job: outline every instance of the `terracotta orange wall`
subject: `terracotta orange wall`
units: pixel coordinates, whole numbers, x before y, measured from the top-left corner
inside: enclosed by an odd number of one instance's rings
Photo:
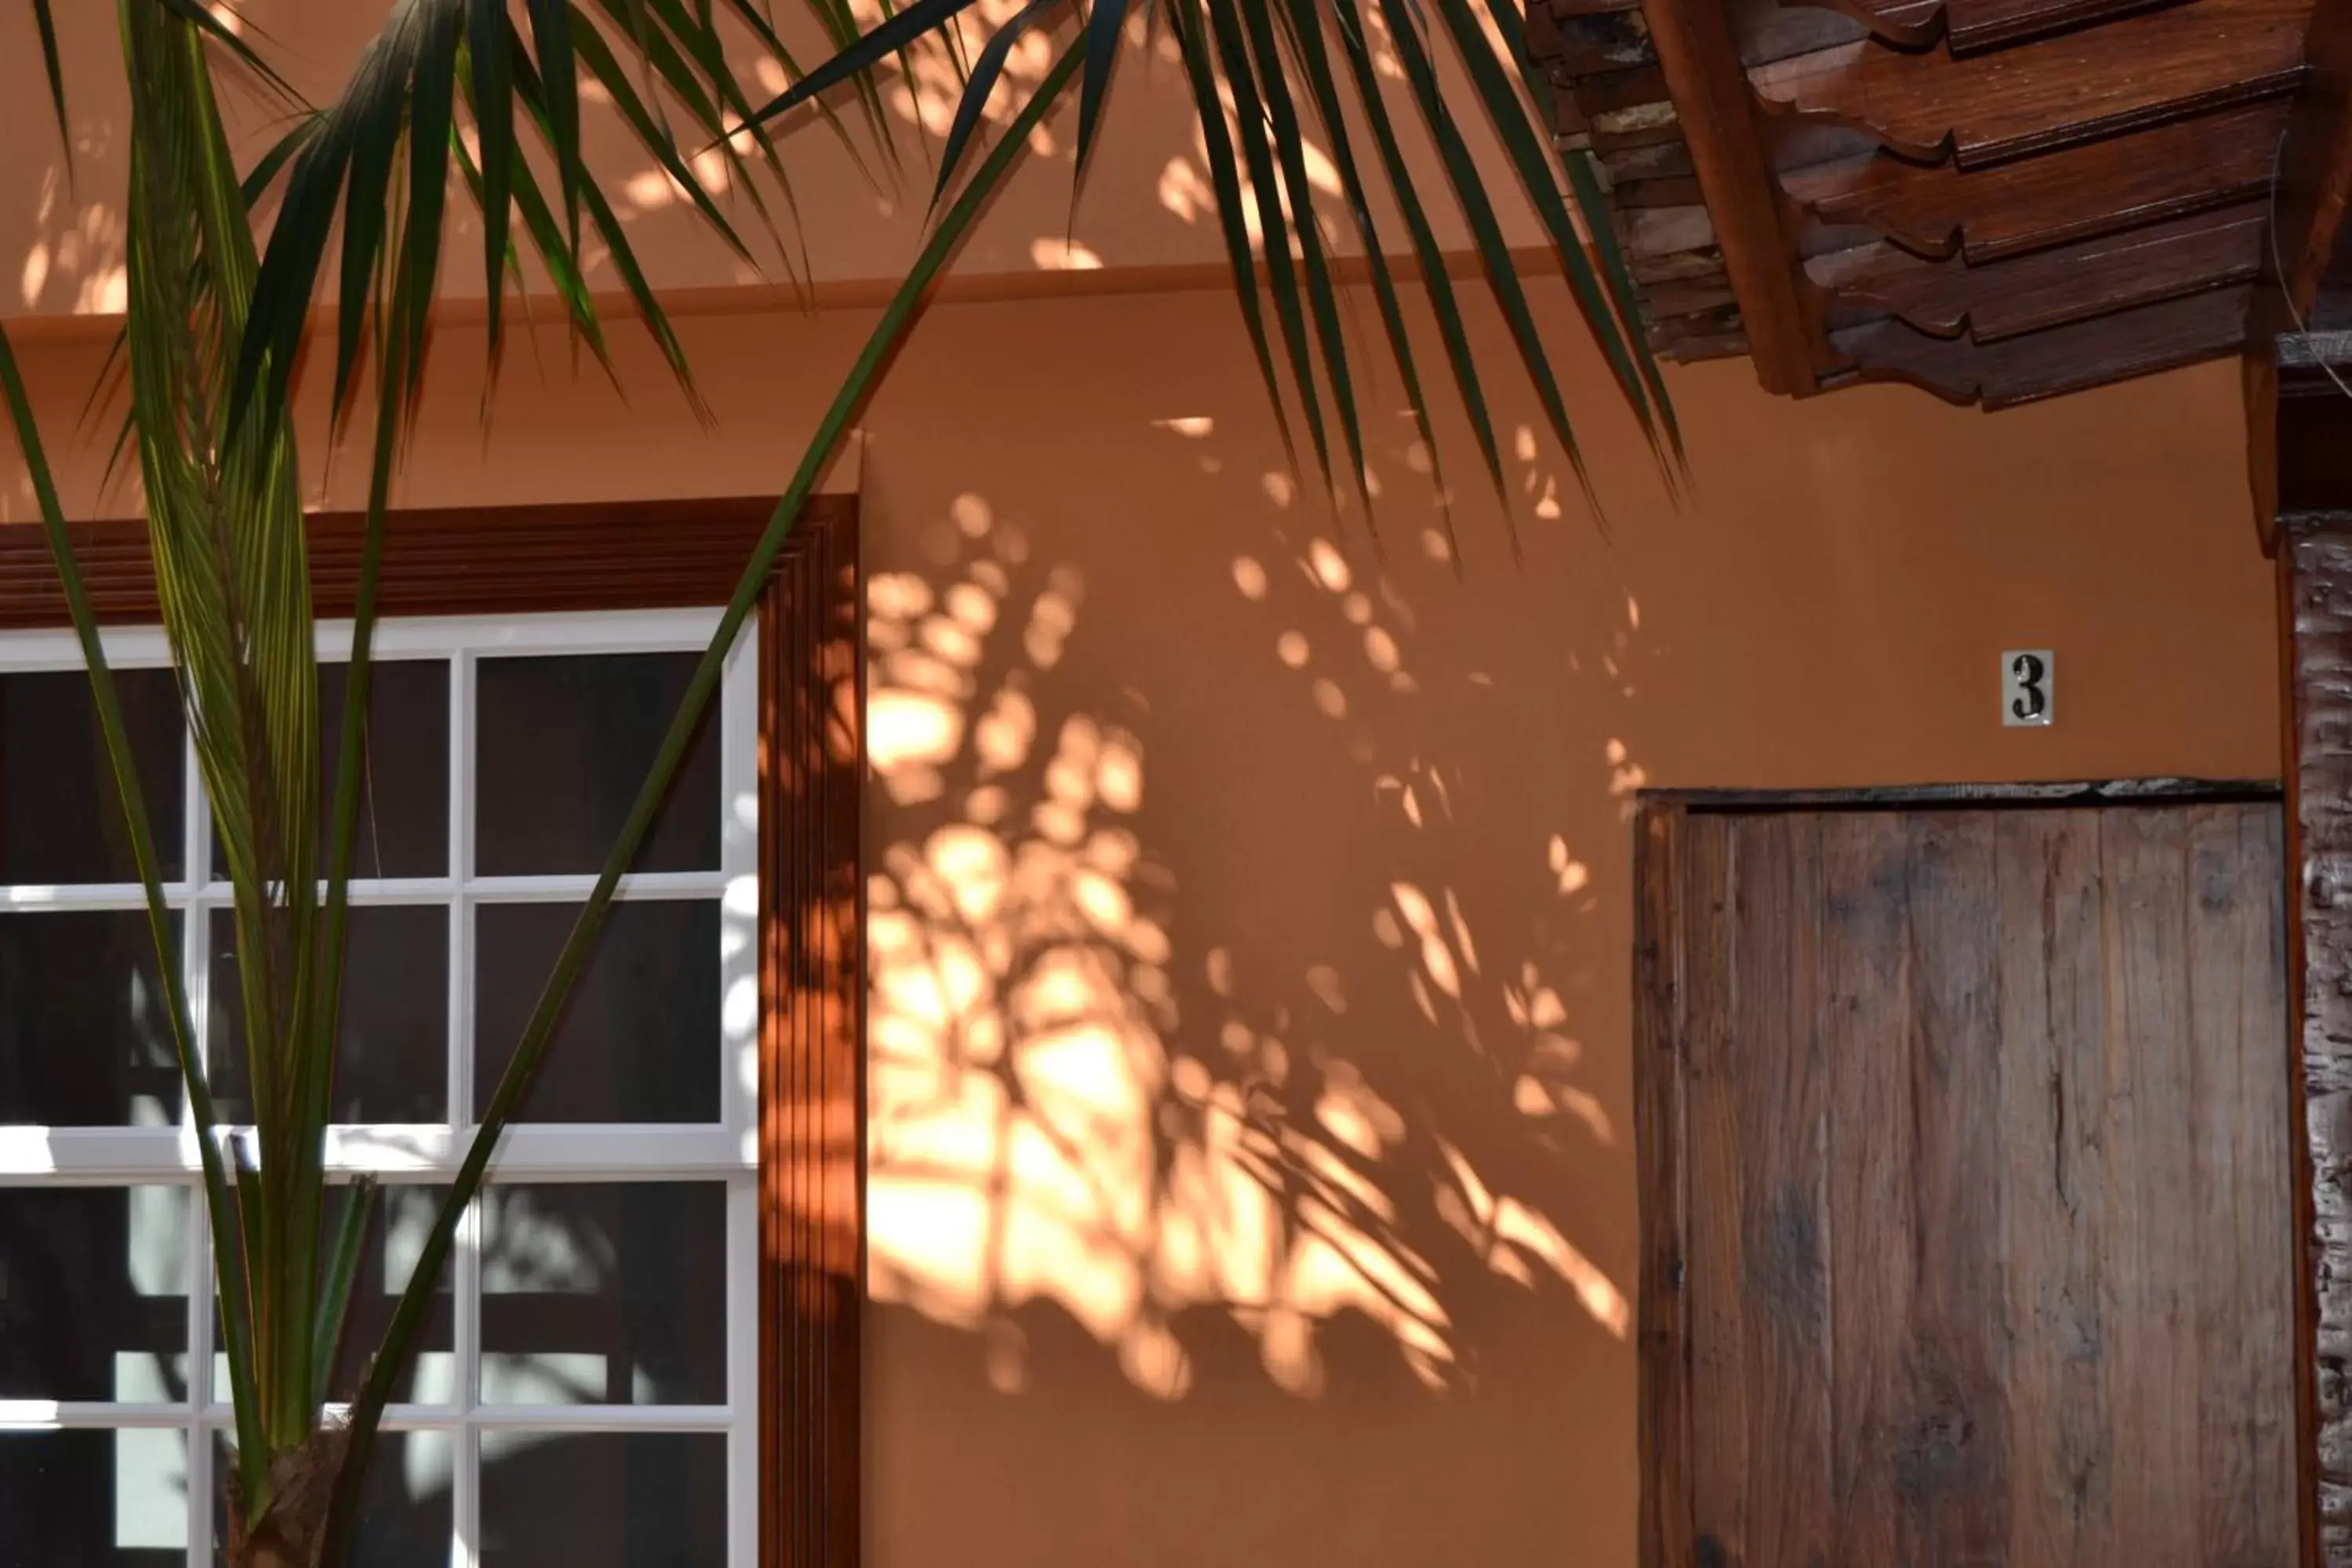
[[[1381,545],[1290,481],[1227,297],[1202,292],[937,309],[867,420],[863,546],[873,584],[874,1248],[866,1522],[875,1568],[1093,1568],[1103,1563],[1378,1568],[1535,1561],[1622,1568],[1634,1561],[1633,1166],[1629,1139],[1630,806],[1643,785],[1782,786],[2277,772],[2271,582],[2246,519],[2234,375],[2212,366],[1991,418],[1883,388],[1798,404],[1766,399],[1742,363],[1674,373],[1696,468],[1695,500],[1677,510],[1588,363],[1570,365],[1611,537],[1597,531],[1551,444],[1528,429],[1507,466],[1527,559],[1516,564],[1466,440],[1448,435],[1465,570],[1428,553],[1434,514],[1388,385],[1374,410]],[[719,424],[699,432],[631,342],[628,405],[517,350],[488,441],[474,426],[476,342],[448,332],[404,500],[511,502],[773,490],[866,321],[842,314],[695,318],[686,330]],[[2044,733],[1998,725],[1995,654],[2020,644],[2058,650],[2060,722]],[[95,350],[47,348],[32,369],[60,421],[78,411]],[[1492,321],[1479,320],[1508,433],[1533,420]],[[87,447],[71,487],[91,505]]]
[[[894,283],[921,246],[936,156],[959,103],[960,87],[944,57],[919,51],[912,63],[921,110],[890,72],[880,89],[903,168],[895,175],[862,131],[856,161],[823,125],[803,118],[781,142],[795,203],[811,219],[782,253],[748,204],[726,195],[723,171],[698,163],[745,237],[756,268],[720,244],[590,87],[583,94],[587,153],[649,279],[665,290],[789,283],[795,270],[823,289]],[[1225,258],[1190,96],[1171,41],[1125,56],[1075,213],[1073,200],[1074,115],[1066,107],[1031,139],[1032,150],[953,267],[961,278],[1005,281],[1076,269],[1220,268]],[[121,203],[129,106],[112,6],[57,6],[75,152],[70,177],[58,160],[58,139],[28,5],[0,5],[0,320],[120,311],[124,295]],[[248,0],[236,10],[250,20],[262,54],[316,102],[331,100],[391,9],[387,0]],[[1449,49],[1434,51],[1472,153],[1488,173],[1500,223],[1514,246],[1545,242]],[[1401,68],[1389,68],[1390,107],[1440,245],[1457,251],[1471,244],[1404,85]],[[222,94],[231,134],[248,165],[286,129],[283,108],[234,82]],[[452,196],[445,296],[480,295],[480,231],[461,192]],[[1034,33],[1011,53],[991,121],[1001,128],[1052,63],[1045,36]],[[821,60],[824,46],[801,5],[776,5],[772,11],[803,62]],[[745,91],[781,90],[785,79],[747,48],[735,64]],[[1369,197],[1391,249],[1403,254],[1407,237],[1376,173]],[[977,0],[968,16],[975,28],[992,27],[1020,10],[1019,0]],[[1331,247],[1344,254],[1360,250],[1352,225],[1335,210],[1325,215]],[[588,246],[590,286],[618,291],[623,284],[594,244]],[[1319,147],[1308,148],[1309,169],[1333,200],[1339,186]],[[856,0],[849,9],[873,23],[879,6]],[[1375,7],[1371,46],[1386,58]],[[1370,159],[1369,134],[1358,127],[1359,156]],[[770,206],[787,212],[762,176]]]

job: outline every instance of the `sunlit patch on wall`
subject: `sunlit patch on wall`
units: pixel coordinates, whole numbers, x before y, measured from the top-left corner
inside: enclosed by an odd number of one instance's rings
[[[1389,1075],[1377,1084],[1349,1051],[1351,1030],[1418,1030],[1474,1059],[1494,1122],[1538,1154],[1614,1136],[1601,1105],[1575,1080],[1580,1054],[1556,984],[1445,876],[1443,835],[1471,831],[1478,799],[1443,752],[1358,756],[1396,859],[1374,873],[1331,951],[1273,974],[1245,930],[1186,947],[1181,888],[1155,851],[1150,805],[1169,810],[1147,701],[1085,658],[1088,603],[1079,573],[1008,545],[1019,530],[979,496],[961,496],[925,542],[937,569],[874,577],[868,593],[872,754],[879,785],[894,804],[870,885],[870,1238],[875,1298],[971,1333],[973,1377],[1013,1398],[1043,1375],[1037,1310],[1066,1315],[1134,1389],[1160,1400],[1190,1397],[1230,1363],[1203,1350],[1202,1322],[1251,1336],[1265,1379],[1301,1398],[1322,1397],[1362,1365],[1340,1359],[1335,1321],[1374,1325],[1414,1379],[1443,1391],[1475,1375],[1451,1292],[1472,1281],[1507,1293],[1557,1291],[1609,1334],[1627,1331],[1624,1299],[1537,1205],[1473,1161],[1479,1138],[1444,1138],[1425,1094]],[[1309,676],[1284,692],[1349,720],[1324,743],[1355,748],[1413,665],[1411,609],[1368,568],[1360,577],[1332,541],[1311,538],[1228,558],[1236,594],[1266,611],[1257,647]],[[1558,837],[1517,864],[1541,896],[1579,865]],[[1190,416],[1159,422],[1186,441],[1210,433]]]

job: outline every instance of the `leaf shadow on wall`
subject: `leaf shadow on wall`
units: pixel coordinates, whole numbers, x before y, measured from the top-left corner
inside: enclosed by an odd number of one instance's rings
[[[1594,965],[1577,940],[1601,899],[1582,841],[1623,826],[1642,773],[1621,742],[1591,759],[1575,811],[1528,820],[1523,787],[1496,788],[1508,747],[1457,757],[1442,708],[1480,709],[1483,731],[1511,727],[1492,672],[1455,666],[1364,551],[1358,561],[1291,515],[1232,562],[1214,624],[1164,628],[1200,651],[1181,689],[1146,689],[1092,632],[1110,615],[1078,565],[1035,552],[1023,526],[963,496],[928,566],[869,580],[870,1309],[893,1387],[919,1387],[928,1418],[868,1436],[910,1474],[998,1475],[1051,1454],[1088,1456],[1067,1485],[1119,1533],[1081,1542],[1085,1525],[1007,1525],[1002,1552],[1115,1545],[1133,1561],[1196,1562],[1228,1526],[1171,1479],[1142,1431],[1225,1449],[1223,1468],[1346,1489],[1390,1484],[1380,1473],[1333,1476],[1299,1457],[1301,1431],[1353,1423],[1365,1464],[1409,1464],[1432,1443],[1493,1441],[1480,1411],[1556,1394],[1519,1380],[1530,1353],[1631,1368],[1631,1223],[1591,1173],[1632,1162],[1623,1088],[1585,1058]],[[1615,704],[1637,625],[1612,640],[1589,681]],[[896,1539],[903,1528],[886,1497],[868,1507],[869,1529]],[[1315,1539],[1339,1562],[1352,1527],[1334,1519]],[[1525,1409],[1528,1423],[1576,1421],[1575,1411]]]

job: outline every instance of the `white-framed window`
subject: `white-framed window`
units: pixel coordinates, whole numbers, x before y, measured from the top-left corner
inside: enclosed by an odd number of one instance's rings
[[[534,1093],[465,1221],[415,1366],[384,1422],[358,1556],[364,1564],[676,1563],[750,1568],[757,1545],[758,679],[746,633],[711,717],[575,993]],[[143,912],[70,636],[0,634],[0,1566],[208,1564],[229,1415],[210,1274],[195,1138],[171,1052]],[[331,1173],[379,1175],[384,1193],[335,1388],[347,1396],[388,1316],[432,1213],[717,620],[696,611],[394,620],[377,630],[368,784],[357,853]],[[243,1116],[233,926],[159,630],[108,635],[163,858],[182,970],[225,1120]],[[338,732],[341,663],[321,670],[322,733]],[[348,657],[348,625],[320,626],[321,660]]]

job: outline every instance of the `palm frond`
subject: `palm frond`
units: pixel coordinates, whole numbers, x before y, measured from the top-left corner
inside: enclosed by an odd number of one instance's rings
[[[820,422],[746,565],[679,701],[669,729],[488,1101],[440,1211],[425,1237],[378,1353],[351,1410],[352,1458],[338,1478],[331,1541],[347,1540],[355,1520],[367,1455],[454,1242],[458,1216],[480,1188],[499,1139],[541,1070],[554,1026],[610,910],[619,881],[642,847],[721,679],[728,658],[763,591],[765,582],[827,462],[909,330],[926,296],[1026,146],[1027,136],[1045,119],[1076,76],[1083,53],[1072,47],[1063,52],[965,189],[934,226],[920,254],[887,302]]]
[[[301,1441],[316,1426],[310,1368],[320,1149],[298,1126],[310,959],[317,747],[316,664],[292,439],[283,422],[226,431],[222,395],[258,269],[246,202],[203,58],[203,30],[165,6],[133,5],[121,10],[133,109],[127,236],[129,380],[158,593],[196,755],[236,893],[233,909],[261,1154],[255,1173],[239,1184],[239,1222],[254,1287],[248,1304],[257,1401],[240,1435],[241,1493],[257,1514],[270,1506],[269,1454]]]
[[[1372,491],[1348,353],[1316,213],[1314,189],[1306,168],[1301,128],[1292,100],[1269,5],[1244,4],[1234,6],[1245,19],[1251,58],[1266,107],[1282,186],[1295,225],[1317,335],[1323,350],[1323,363],[1351,461],[1352,474],[1370,517]],[[1213,7],[1224,0],[1210,0]]]
[[[1334,478],[1326,395],[1369,511],[1370,473],[1354,360],[1342,331],[1339,291],[1306,159],[1304,107],[1322,128],[1381,314],[1383,336],[1443,500],[1442,462],[1407,321],[1349,139],[1351,119],[1368,128],[1417,261],[1453,379],[1489,477],[1508,514],[1512,507],[1484,380],[1427,207],[1387,104],[1360,0],[1145,0],[1154,21],[1165,21],[1186,74],[1242,317],[1285,445],[1297,465],[1289,416],[1294,400],[1327,489]],[[1683,461],[1682,438],[1661,372],[1642,333],[1640,295],[1591,167],[1557,157],[1526,96],[1545,89],[1511,0],[1483,0],[1504,41],[1499,52],[1469,0],[1428,0],[1512,174],[1545,228],[1587,332],[1670,483]],[[1558,374],[1477,159],[1442,85],[1421,0],[1370,0],[1538,402],[1599,519],[1600,508]],[[762,125],[813,101],[931,35],[945,47],[970,0],[914,0],[803,73],[750,118]],[[955,184],[1013,43],[1053,13],[1052,0],[1034,0],[996,29],[980,53],[953,118],[933,195],[934,211]],[[1082,32],[1083,68],[1075,174],[1081,179],[1108,102],[1129,0],[1090,0]],[[1349,68],[1349,105],[1328,60],[1333,37]]]
[[[1363,248],[1381,321],[1422,445],[1429,455],[1450,552],[1458,565],[1462,557],[1439,444],[1435,437],[1407,325],[1386,255],[1385,242],[1371,214],[1366,186],[1355,158],[1345,113],[1331,70],[1316,0],[1286,0],[1288,40],[1328,142],[1348,208]],[[1498,466],[1494,474],[1500,495],[1501,477]]]
[[[27,390],[5,329],[0,329],[0,388],[34,492],[37,512],[89,679],[93,704],[142,895],[151,940],[163,961],[157,966],[171,1042],[198,1131],[197,1145],[222,1306],[222,1341],[230,1377],[237,1441],[262,1449],[249,1311],[252,1289],[218,1131],[221,1126],[196,1038],[175,950],[171,911],[163,889],[155,837],[103,643]]]
[[[33,16],[37,34],[63,155],[70,171],[72,153],[71,137],[58,42],[56,32],[51,0],[31,0]]]
[[[986,107],[1002,76],[1012,47],[1033,27],[1045,19],[1066,0],[1032,0],[998,28],[973,58],[967,89],[962,95],[944,144],[929,208],[934,213],[953,184],[967,145],[982,122]]]
[[[250,319],[238,348],[229,399],[236,419],[284,408],[339,219],[341,247],[333,281],[333,400],[340,410],[355,393],[371,323],[401,319],[409,336],[400,402],[413,405],[423,372],[421,343],[438,282],[453,129],[461,111],[470,122],[470,146],[459,150],[475,173],[457,187],[483,214],[482,275],[494,368],[509,275],[508,238],[517,228],[575,308],[567,314],[583,330],[593,305],[561,279],[583,275],[583,230],[602,243],[644,321],[692,395],[666,313],[589,169],[583,142],[581,91],[587,81],[714,234],[755,268],[759,261],[678,134],[719,158],[723,184],[757,219],[788,275],[806,273],[785,159],[730,68],[720,16],[757,16],[757,5],[687,5],[683,0],[524,0],[519,19],[499,0],[395,0],[383,27],[364,51],[349,82],[284,170],[279,214],[263,258]],[[526,128],[553,169],[552,231],[533,222],[520,180],[529,165]],[[830,30],[839,26],[835,0],[806,0]],[[854,67],[831,70],[827,81],[872,84]],[[776,37],[764,17],[751,32],[763,42]],[[824,113],[846,145],[850,138],[828,106]],[[792,219],[771,207],[771,184]]]

